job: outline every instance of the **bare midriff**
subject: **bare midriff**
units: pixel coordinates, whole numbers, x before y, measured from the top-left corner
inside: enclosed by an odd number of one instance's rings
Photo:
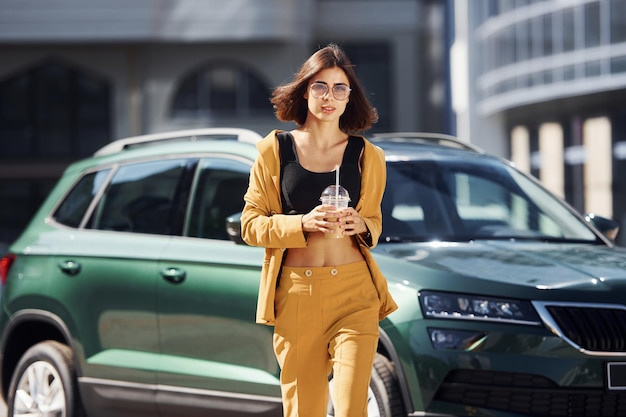
[[[331,239],[325,238],[322,232],[309,233],[307,247],[301,248],[292,248],[288,249],[284,260],[284,265],[296,267],[314,267],[335,266],[347,264],[360,261],[364,259],[358,247],[356,240],[353,236],[344,236],[343,238]]]

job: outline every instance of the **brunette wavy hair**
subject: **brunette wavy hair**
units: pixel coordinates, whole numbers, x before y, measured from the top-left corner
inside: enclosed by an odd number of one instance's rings
[[[342,69],[348,78],[351,91],[346,108],[339,121],[339,128],[346,133],[355,133],[364,131],[370,128],[372,124],[378,122],[378,113],[366,97],[364,90],[355,74],[354,67],[347,56],[337,44],[332,43],[319,50],[306,60],[294,77],[292,81],[279,86],[273,91],[271,102],[275,110],[276,117],[282,122],[294,122],[300,126],[304,125],[308,112],[307,102],[304,98],[310,79],[322,70],[335,67]]]

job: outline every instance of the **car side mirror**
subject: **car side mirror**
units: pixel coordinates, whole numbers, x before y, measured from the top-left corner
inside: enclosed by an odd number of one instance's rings
[[[584,216],[585,220],[590,223],[599,231],[608,238],[611,242],[615,242],[615,240],[619,231],[619,224],[614,220],[607,218],[591,213],[586,213]]]
[[[230,240],[238,244],[246,245],[241,236],[241,217],[242,213],[240,212],[229,216],[226,219],[226,229]]]

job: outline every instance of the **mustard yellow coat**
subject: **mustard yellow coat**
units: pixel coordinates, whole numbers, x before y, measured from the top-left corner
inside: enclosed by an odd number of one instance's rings
[[[302,228],[302,215],[282,215],[280,191],[280,158],[276,134],[279,130],[274,130],[257,144],[259,154],[251,170],[249,186],[244,198],[245,204],[241,220],[243,239],[248,245],[266,247],[261,275],[257,306],[256,323],[274,325],[275,317],[274,302],[278,276],[286,248],[307,247],[307,240]],[[364,138],[361,180],[361,194],[355,208],[366,223],[369,230],[369,236],[358,235],[359,247],[369,267],[380,301],[379,319],[381,320],[397,309],[397,305],[389,293],[386,280],[368,249],[375,247],[382,230],[382,216],[380,206],[386,183],[386,169],[384,151]]]

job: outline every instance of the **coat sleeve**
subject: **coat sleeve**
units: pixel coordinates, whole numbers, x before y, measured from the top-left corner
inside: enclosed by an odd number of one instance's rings
[[[358,243],[371,249],[375,247],[382,232],[382,216],[381,205],[386,183],[386,167],[384,150],[366,141],[365,149],[363,157],[362,179],[360,200],[356,209],[364,220],[368,229],[368,233],[357,235]]]
[[[307,243],[305,234],[302,229],[302,215],[288,215],[280,214],[281,210],[279,187],[280,162],[276,154],[275,135],[275,130],[259,144],[259,154],[251,170],[248,190],[244,196],[245,204],[241,219],[241,232],[243,240],[249,245],[270,248],[281,248],[306,247]]]

